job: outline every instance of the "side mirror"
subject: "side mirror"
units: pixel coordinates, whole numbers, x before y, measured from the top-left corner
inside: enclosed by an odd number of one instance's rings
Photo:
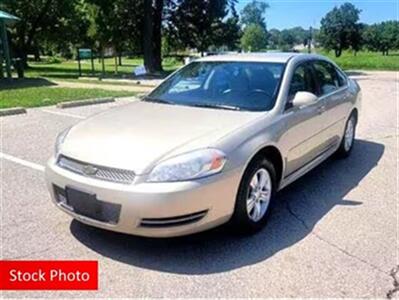
[[[310,105],[316,102],[317,102],[318,98],[315,94],[309,92],[303,91],[301,91],[296,93],[293,100],[292,101],[292,105],[295,107],[302,107]]]

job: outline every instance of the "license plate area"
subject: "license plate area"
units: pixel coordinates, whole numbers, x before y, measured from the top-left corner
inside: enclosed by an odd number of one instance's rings
[[[65,190],[66,202],[67,206],[71,208],[74,213],[93,219],[99,221],[114,224],[118,222],[120,213],[121,205],[112,203],[105,202],[97,199],[96,194],[80,190],[70,186],[66,186]]]

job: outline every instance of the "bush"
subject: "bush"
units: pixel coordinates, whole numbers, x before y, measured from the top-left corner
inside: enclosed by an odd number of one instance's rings
[[[251,25],[246,26],[244,30],[244,33],[241,39],[241,44],[242,48],[246,51],[255,51],[253,52],[259,51],[266,48],[267,44],[267,32],[259,25],[255,24],[251,24]]]

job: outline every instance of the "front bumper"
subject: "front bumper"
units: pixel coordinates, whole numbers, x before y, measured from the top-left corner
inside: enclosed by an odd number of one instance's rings
[[[205,230],[227,222],[233,213],[236,195],[240,180],[240,173],[238,169],[198,180],[192,181],[165,183],[151,183],[123,184],[104,181],[83,176],[64,169],[56,165],[56,161],[53,157],[48,163],[46,169],[46,181],[53,201],[57,207],[83,223],[109,230],[148,237],[167,237],[185,235]],[[110,220],[103,218],[94,218],[74,212],[71,208],[59,201],[59,195],[67,186],[80,190],[95,194],[97,199],[109,206],[116,208],[118,216]]]

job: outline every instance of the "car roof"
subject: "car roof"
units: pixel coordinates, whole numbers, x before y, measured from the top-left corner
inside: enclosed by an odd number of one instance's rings
[[[244,53],[232,54],[214,55],[201,58],[195,61],[234,61],[232,62],[238,61],[261,62],[285,63],[291,58],[295,56],[302,56],[306,57],[310,55],[306,54],[300,53],[273,52],[266,52],[262,53]]]

